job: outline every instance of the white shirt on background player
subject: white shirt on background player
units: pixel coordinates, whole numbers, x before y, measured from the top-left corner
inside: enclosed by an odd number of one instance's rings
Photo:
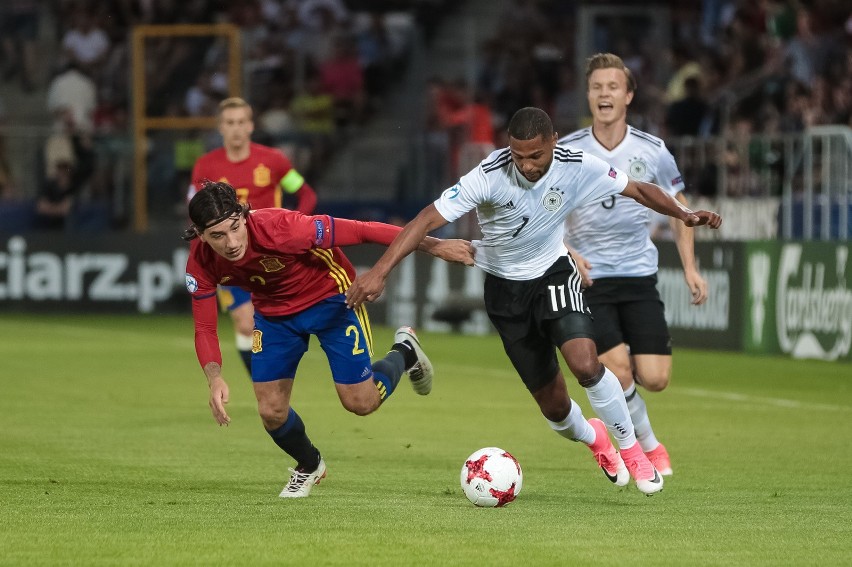
[[[569,245],[592,265],[589,276],[592,280],[603,277],[639,277],[653,275],[658,271],[658,252],[650,238],[650,221],[654,212],[626,196],[617,195],[613,198],[607,197],[576,209],[567,217],[565,238]],[[624,171],[633,179],[657,184],[673,197],[685,188],[682,177],[673,157],[662,140],[628,125],[625,137],[614,149],[608,150],[595,139],[590,126],[559,139],[559,144],[574,150],[580,149],[606,161],[616,168]]]
[[[514,280],[530,280],[541,276],[561,256],[566,256],[568,252],[563,240],[565,219],[572,210],[585,204],[598,203],[625,190],[628,180],[626,174],[591,154],[557,145],[548,171],[537,182],[530,182],[517,170],[508,148],[494,151],[473,170],[461,178],[457,184],[446,190],[434,203],[439,213],[449,222],[453,222],[472,209],[476,209],[483,238],[473,242],[475,249],[475,264],[488,273],[502,278]]]

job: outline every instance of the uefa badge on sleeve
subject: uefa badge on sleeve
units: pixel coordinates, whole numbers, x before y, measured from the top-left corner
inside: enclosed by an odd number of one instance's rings
[[[190,294],[195,293],[198,289],[198,282],[191,274],[187,273],[185,275],[185,285]]]

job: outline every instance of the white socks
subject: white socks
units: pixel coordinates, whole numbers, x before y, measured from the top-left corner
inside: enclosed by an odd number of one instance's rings
[[[624,393],[631,419],[633,423],[635,431],[635,435],[643,451],[648,452],[659,446],[660,444],[653,432],[647,412],[647,407],[643,399],[636,388],[635,382]]]
[[[615,439],[620,449],[631,448],[636,442],[633,425],[622,388],[617,378],[610,370],[605,368],[604,375],[596,385],[585,389],[589,400],[594,411],[606,425],[609,431]]]
[[[579,441],[589,445],[595,442],[596,435],[595,431],[585,418],[579,405],[571,399],[572,405],[566,418],[560,422],[554,422],[546,420],[550,426],[555,432],[564,437],[573,441]]]

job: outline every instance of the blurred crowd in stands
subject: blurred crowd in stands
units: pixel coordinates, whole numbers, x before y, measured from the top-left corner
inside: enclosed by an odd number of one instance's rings
[[[671,47],[661,46],[637,18],[612,21],[594,30],[595,52],[610,51],[621,55],[637,79],[638,88],[628,113],[629,124],[667,140],[682,136],[705,138],[723,136],[734,140],[718,160],[732,171],[742,166],[741,160],[780,160],[777,150],[762,151],[753,143],[743,157],[737,140],[747,143],[755,134],[769,136],[799,132],[808,127],[830,124],[852,125],[852,4],[847,0],[704,0],[692,2],[657,2],[648,4],[667,7],[671,16]],[[514,110],[528,105],[547,109],[561,135],[590,124],[585,94],[585,77],[575,64],[579,3],[556,0],[508,0],[504,5],[496,32],[481,45],[473,84],[445,77],[431,80],[429,143],[438,155],[450,148],[451,157],[443,171],[443,183],[451,182],[472,165],[489,144],[503,147],[505,127]],[[716,192],[716,173],[713,168],[685,173],[691,191],[711,195]],[[757,188],[746,183],[728,187],[728,195],[748,195]]]
[[[320,173],[340,146],[380,111],[383,100],[406,73],[415,36],[428,43],[441,21],[451,17],[463,2],[446,0],[49,0],[49,21],[41,0],[3,0],[0,4],[0,82],[26,96],[44,93],[52,125],[37,160],[41,175],[35,209],[38,226],[61,228],[74,200],[84,192],[90,201],[108,200],[111,220],[118,227],[127,222],[132,160],[130,129],[130,29],[139,24],[231,22],[242,30],[244,95],[255,108],[256,141],[281,147],[309,180]],[[823,124],[852,124],[852,19],[849,0],[703,0],[692,2],[657,2],[671,14],[671,46],[661,46],[640,26],[613,25],[594,30],[595,50],[619,53],[636,76],[639,87],[628,114],[630,124],[667,140],[679,136],[748,138],[754,134],[776,135]],[[436,192],[453,182],[492,150],[505,144],[505,126],[515,109],[534,105],[549,111],[561,135],[587,124],[585,78],[577,68],[576,33],[580,3],[566,0],[504,0],[492,4],[500,13],[496,29],[478,47],[471,76],[432,76],[425,87],[424,135],[430,187]],[[228,43],[214,37],[151,38],[146,45],[147,113],[151,116],[212,116],[219,100],[228,95]],[[194,159],[218,143],[215,132],[151,132],[149,136],[149,209],[171,212],[180,204]],[[0,122],[0,199],[14,197],[16,184]],[[713,195],[713,171],[685,172],[690,190]],[[717,160],[734,169],[741,159],[767,159],[729,151]],[[45,37],[54,37],[58,52],[47,58],[36,42]],[[0,119],[15,112],[13,99],[0,100]],[[748,186],[731,194],[750,194]],[[50,24],[56,28],[47,33],[40,27]]]
[[[398,81],[408,60],[415,26],[427,39],[442,16],[453,12],[451,0],[166,0],[50,0],[49,22],[57,27],[46,35],[40,26],[46,25],[44,2],[37,0],[4,0],[0,5],[0,24],[3,45],[0,82],[18,85],[24,95],[46,91],[46,111],[53,118],[50,133],[37,160],[44,171],[36,207],[38,227],[61,228],[75,196],[85,191],[89,200],[120,200],[122,210],[113,214],[115,223],[127,222],[127,187],[115,187],[129,182],[132,154],[129,125],[131,97],[131,28],[143,24],[236,24],[241,31],[244,95],[253,106],[256,125],[255,141],[281,147],[308,178],[316,173],[340,144],[375,113],[388,88]],[[156,37],[146,41],[146,114],[153,117],[213,116],[219,100],[229,95],[228,46],[225,37]],[[180,208],[194,159],[219,143],[216,132],[149,132],[149,186],[153,189],[148,208],[152,210]],[[0,197],[15,197],[15,185],[0,138]],[[37,41],[44,36],[56,37],[56,56],[37,61]]]

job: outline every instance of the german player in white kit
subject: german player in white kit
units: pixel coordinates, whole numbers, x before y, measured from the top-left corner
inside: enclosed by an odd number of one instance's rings
[[[616,376],[597,359],[591,318],[581,290],[581,275],[563,242],[565,219],[572,209],[616,195],[626,195],[661,213],[678,218],[689,226],[706,225],[716,229],[722,222],[718,214],[706,211],[691,212],[655,185],[629,179],[627,175],[590,154],[558,146],[552,123],[545,111],[527,107],[516,112],[508,125],[509,147],[493,153],[408,223],[373,268],[357,277],[346,294],[348,306],[355,308],[382,295],[388,273],[406,256],[411,253],[426,234],[456,220],[475,208],[483,238],[474,242],[474,263],[486,272],[484,299],[487,313],[501,337],[507,355],[553,430],[562,436],[588,445],[610,482],[623,487],[632,475],[640,492],[651,495],[663,489],[663,481],[638,444],[622,390]],[[579,405],[571,401],[556,355],[558,348],[600,419],[585,420]],[[621,453],[614,452],[608,432],[615,438]]]
[[[615,373],[621,383],[640,446],[662,475],[673,474],[668,450],[657,440],[651,425],[646,405],[636,388],[637,383],[653,393],[665,389],[670,382],[672,363],[671,339],[664,315],[664,307],[657,290],[658,252],[650,237],[650,211],[631,199],[616,195],[587,204],[571,212],[566,223],[566,242],[582,274],[586,297],[592,312],[598,356],[604,365]],[[587,97],[594,124],[560,139],[559,144],[597,156],[624,171],[633,179],[655,183],[686,206],[683,180],[673,157],[661,139],[629,126],[626,121],[627,108],[635,91],[635,80],[619,56],[607,53],[592,56],[587,63]],[[707,285],[695,265],[693,229],[670,218],[672,230],[694,305],[700,305],[707,300]]]

